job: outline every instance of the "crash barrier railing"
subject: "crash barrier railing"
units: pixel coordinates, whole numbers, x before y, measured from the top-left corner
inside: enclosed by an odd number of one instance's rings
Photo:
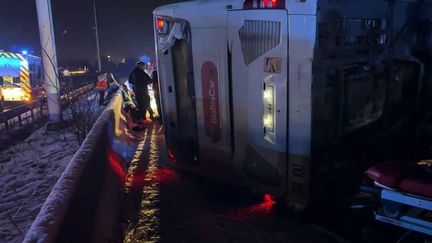
[[[4,129],[7,131],[15,125],[22,127],[25,120],[25,125],[30,124],[29,120],[32,121],[37,117],[43,117],[44,107],[47,102],[47,97],[41,98],[29,104],[25,104],[14,108],[5,112],[0,113],[0,131]],[[89,82],[81,84],[83,85],[75,89],[69,93],[69,97],[70,97],[72,101],[87,92],[94,88],[94,82]],[[61,95],[62,104],[63,108],[68,105],[68,103],[65,95]]]
[[[124,142],[124,126],[121,122],[122,96],[118,92],[113,98],[108,106],[102,113],[79,149],[72,158],[67,167],[53,188],[25,237],[24,242],[116,242],[121,234],[121,226],[117,223],[120,216],[120,203],[122,199],[126,165],[128,144]]]
[[[46,103],[46,98],[42,98],[29,104],[22,105],[14,108],[5,112],[0,113],[0,130],[4,129],[9,130],[9,129],[13,124],[11,123],[16,122],[21,126],[23,125],[23,120],[28,120],[29,116],[28,117],[28,113],[30,113],[30,117],[33,121],[36,115],[37,116],[41,116],[43,111],[43,108]]]

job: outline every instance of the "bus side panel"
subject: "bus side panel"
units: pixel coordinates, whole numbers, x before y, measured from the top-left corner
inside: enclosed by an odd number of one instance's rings
[[[225,28],[197,28],[192,30],[195,85],[197,114],[197,121],[200,153],[202,164],[211,163],[218,166],[222,164],[231,166],[231,147],[232,143],[231,138],[229,91],[229,87],[227,67],[227,50],[226,37],[227,33]]]
[[[288,21],[289,25],[289,120],[288,125],[289,129],[288,144],[289,159],[288,184],[288,190],[287,195],[288,205],[300,209],[306,206],[309,198],[310,184],[311,140],[312,112],[312,64],[315,46],[316,26],[316,16],[312,15],[289,15]]]

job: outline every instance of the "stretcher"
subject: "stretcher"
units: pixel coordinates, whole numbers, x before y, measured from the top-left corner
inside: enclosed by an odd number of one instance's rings
[[[432,168],[430,162],[425,161],[420,163],[402,162],[386,162],[376,165],[365,172],[366,175],[373,180],[376,187],[380,189],[380,206],[375,212],[375,216],[376,220],[395,225],[413,231],[419,232],[427,235],[432,236]]]

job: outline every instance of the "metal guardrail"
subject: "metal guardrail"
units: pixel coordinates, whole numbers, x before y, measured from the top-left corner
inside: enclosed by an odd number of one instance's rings
[[[44,116],[44,112],[47,102],[47,98],[45,97],[32,102],[32,103],[19,106],[7,111],[0,113],[0,131],[4,129],[7,131],[14,125],[18,124],[19,128],[24,125],[24,121],[26,121],[26,125],[30,124],[29,120],[30,117],[32,122],[36,117],[40,118]],[[69,93],[73,100],[94,88],[94,82],[86,82],[79,87]],[[65,95],[61,95],[61,99],[63,109],[68,103]]]
[[[121,205],[121,200],[124,193],[124,187],[123,183],[127,170],[122,151],[127,150],[129,145],[125,140],[124,132],[117,135],[116,131],[122,131],[124,124],[121,120],[121,113],[123,98],[119,91],[113,98],[108,106],[102,113],[81,145],[54,186],[28,231],[23,242],[30,243],[75,242],[115,242],[119,228],[117,221],[120,216],[118,209]]]
[[[30,116],[33,121],[34,117],[38,114],[42,115],[44,105],[46,104],[46,98],[42,98],[29,104],[27,104],[19,106],[7,111],[0,114],[0,126],[0,130],[3,129],[9,129],[11,124],[10,124],[12,120],[17,120],[20,126],[24,125],[23,124],[23,119],[24,119],[28,118],[27,113],[30,113]]]

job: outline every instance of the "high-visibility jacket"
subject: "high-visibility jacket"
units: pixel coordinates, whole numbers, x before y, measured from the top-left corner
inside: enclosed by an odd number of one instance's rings
[[[101,91],[105,91],[108,87],[107,74],[103,74],[98,76],[98,81],[96,85],[98,90]]]

